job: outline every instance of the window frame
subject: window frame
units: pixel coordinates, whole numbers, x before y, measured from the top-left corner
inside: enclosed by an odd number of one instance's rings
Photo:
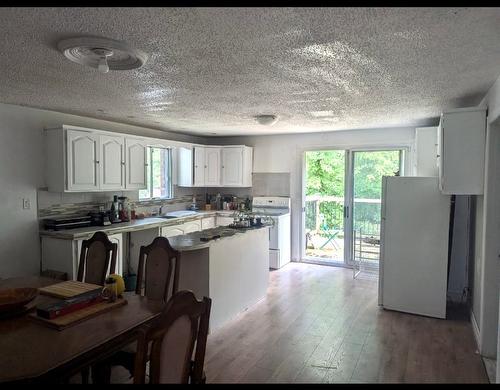
[[[146,202],[158,200],[169,200],[174,198],[173,171],[173,148],[168,146],[160,145],[147,145],[147,158],[148,162],[147,167],[147,183],[149,183],[149,187],[139,191],[138,198],[139,202]],[[152,164],[153,150],[155,149],[159,149],[168,151],[168,170],[167,175],[168,183],[168,187],[167,189],[168,195],[164,197],[154,197],[153,194],[153,162]],[[149,192],[149,197],[140,198],[140,192],[146,190]]]

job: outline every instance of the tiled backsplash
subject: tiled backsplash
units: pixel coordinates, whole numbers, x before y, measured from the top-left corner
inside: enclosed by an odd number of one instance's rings
[[[37,192],[38,214],[39,219],[76,215],[84,215],[91,211],[98,211],[100,206],[108,207],[108,202],[112,201],[113,195],[124,196],[128,197],[130,205],[134,205],[136,212],[149,214],[157,212],[158,208],[164,204],[164,212],[182,210],[186,209],[192,202],[193,195],[195,195],[197,202],[204,202],[205,196],[205,188],[185,188],[174,186],[174,198],[166,200],[138,201],[138,191],[125,191],[90,193],[59,193],[49,192],[45,189],[39,189]]]
[[[161,205],[164,205],[163,212],[167,212],[187,209],[191,205],[193,196],[195,196],[199,207],[205,205],[205,194],[215,194],[219,192],[224,196],[230,194],[237,197],[241,200],[255,196],[290,196],[290,173],[253,173],[253,188],[228,188],[222,187],[200,188],[191,188],[174,186],[174,199],[164,200],[138,201],[138,191],[131,191],[72,193],[60,193],[48,192],[46,188],[42,188],[37,191],[38,219],[76,215],[85,215],[90,211],[98,211],[100,206],[108,207],[108,202],[112,201],[114,195],[129,197],[130,206],[134,205],[136,212],[148,214],[156,213]]]

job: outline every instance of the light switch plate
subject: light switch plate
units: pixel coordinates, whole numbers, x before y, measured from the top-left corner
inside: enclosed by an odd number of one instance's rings
[[[30,199],[28,198],[23,198],[23,209],[30,209]]]

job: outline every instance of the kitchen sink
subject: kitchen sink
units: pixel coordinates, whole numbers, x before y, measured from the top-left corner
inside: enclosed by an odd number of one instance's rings
[[[177,216],[167,215],[163,215],[161,216],[157,216],[158,218],[167,219],[171,219],[178,218]]]

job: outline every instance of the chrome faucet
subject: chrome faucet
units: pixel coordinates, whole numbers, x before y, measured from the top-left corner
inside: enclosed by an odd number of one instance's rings
[[[163,206],[162,204],[159,208],[159,209],[158,213],[159,211],[159,216],[162,216],[163,215],[162,210],[163,212]]]

